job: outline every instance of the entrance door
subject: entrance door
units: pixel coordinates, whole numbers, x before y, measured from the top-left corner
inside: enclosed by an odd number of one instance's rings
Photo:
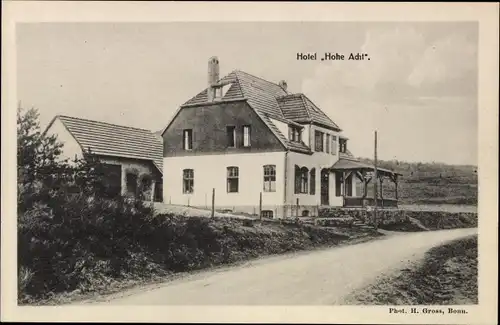
[[[324,168],[321,172],[321,205],[329,205],[329,170],[325,169]]]
[[[104,187],[104,191],[103,195],[106,197],[111,198],[118,196],[121,192],[121,165],[107,164],[102,163],[102,173],[103,171],[102,178]]]
[[[163,200],[163,184],[160,180],[159,182],[156,182],[155,185],[154,201],[157,202],[162,202]]]

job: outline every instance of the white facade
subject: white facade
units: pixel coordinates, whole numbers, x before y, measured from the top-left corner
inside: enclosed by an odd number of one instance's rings
[[[306,145],[310,147],[314,154],[310,155],[293,152],[289,152],[287,156],[287,170],[290,171],[287,181],[287,187],[286,191],[288,204],[296,204],[298,198],[299,206],[310,209],[322,204],[321,199],[321,171],[324,169],[330,169],[339,159],[339,139],[340,133],[315,125],[305,125],[302,134],[302,139]],[[315,194],[311,196],[309,187],[308,193],[295,193],[295,166],[305,167],[310,171],[314,168],[316,172],[315,175]],[[341,186],[338,194],[336,191],[336,177],[335,173],[330,172],[328,183],[328,205],[333,206],[343,206],[343,186]],[[330,146],[330,152],[315,152],[315,130],[324,133],[323,140],[323,147]],[[359,181],[356,177],[352,177],[352,196],[357,196],[356,189],[356,185]],[[336,136],[336,145],[332,147],[332,136]],[[327,133],[331,142],[327,143]],[[309,177],[309,185],[311,181]]]
[[[59,142],[63,144],[62,152],[59,158],[62,160],[68,159],[70,163],[76,159],[81,159],[83,155],[82,149],[71,133],[69,132],[59,118],[56,118],[50,127],[46,131],[46,135],[56,135]]]
[[[262,192],[262,210],[273,210],[273,216],[282,214],[279,210],[285,203],[284,183],[285,173],[285,152],[269,152],[265,153],[225,154],[176,157],[164,157],[163,189],[164,187],[164,203],[193,206],[197,207],[210,208],[212,201],[212,190],[215,189],[215,207],[219,210],[225,209],[252,214],[258,214],[260,196]],[[265,192],[264,187],[264,165],[274,165],[276,173],[275,180],[275,188],[273,192]],[[238,167],[238,192],[228,193],[227,167]],[[193,169],[193,193],[184,193],[183,174],[184,169]]]
[[[314,131],[318,130],[324,133],[337,136],[337,144],[333,153],[315,152],[311,155],[291,151],[254,153],[219,154],[169,157],[164,157],[163,185],[164,193],[163,202],[173,204],[205,208],[209,209],[212,205],[212,192],[215,188],[215,209],[220,210],[228,210],[258,215],[260,193],[262,193],[262,210],[271,210],[274,217],[288,217],[300,215],[303,210],[308,210],[313,216],[321,204],[321,173],[323,169],[328,170],[329,179],[328,186],[328,205],[335,206],[343,206],[343,192],[336,193],[335,182],[335,174],[329,170],[339,159],[338,133],[313,125],[306,125],[303,130],[303,134],[307,134],[307,141],[303,141],[314,150]],[[315,190],[313,195],[308,188],[308,193],[295,193],[295,165],[302,167],[306,167],[309,171],[315,167]],[[274,192],[265,192],[264,187],[264,165],[274,165],[276,172]],[[238,167],[238,192],[232,193],[228,192],[228,167]],[[193,193],[185,193],[184,187],[184,170],[193,170]],[[356,197],[356,184],[359,180],[352,177],[352,194]],[[279,130],[284,134],[288,135],[288,131]],[[308,185],[312,184],[309,177]]]
[[[281,133],[282,134],[286,137],[288,138],[288,133],[289,135],[288,129],[289,125],[285,123],[272,118],[270,118],[271,122],[276,126]]]

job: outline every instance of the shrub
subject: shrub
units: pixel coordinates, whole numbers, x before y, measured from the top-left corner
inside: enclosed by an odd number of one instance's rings
[[[106,184],[101,183],[103,170],[98,160],[91,154],[71,165],[57,159],[60,149],[55,138],[48,139],[37,130],[36,115],[32,110],[29,116],[18,118],[18,143],[26,147],[18,152],[18,160],[20,175],[18,179],[18,298],[20,303],[35,301],[63,292],[85,292],[105,289],[117,279],[145,279],[170,273],[186,271],[243,260],[261,255],[280,253],[297,249],[303,249],[322,244],[334,244],[345,238],[323,228],[310,226],[298,220],[284,221],[279,230],[267,228],[263,230],[261,224],[254,224],[252,220],[230,219],[212,219],[201,217],[186,217],[170,214],[154,216],[152,208],[144,205],[142,201],[110,194]]]

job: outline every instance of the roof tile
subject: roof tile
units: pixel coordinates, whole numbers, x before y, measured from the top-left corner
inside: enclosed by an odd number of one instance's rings
[[[279,130],[268,117],[277,119],[281,121],[287,121],[291,124],[299,122],[316,122],[326,126],[340,130],[338,126],[310,100],[302,94],[291,94],[275,83],[260,78],[236,69],[218,81],[222,84],[230,82],[232,85],[221,100],[231,100],[246,99],[248,103],[286,147],[290,149],[310,153],[311,151],[305,144],[288,141],[285,135],[281,134]],[[208,99],[207,92],[207,88],[183,104],[182,106],[206,103]]]
[[[100,155],[122,157],[153,161],[157,168],[162,172],[163,160],[163,148],[162,141],[159,137],[149,130],[119,125],[73,117],[65,116],[57,116],[85,151],[90,149],[92,153]]]

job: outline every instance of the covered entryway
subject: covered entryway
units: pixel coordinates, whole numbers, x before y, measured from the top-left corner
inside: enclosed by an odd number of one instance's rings
[[[330,170],[328,169],[322,169],[321,172],[321,205],[329,205],[329,178]]]
[[[377,168],[377,174],[374,173],[375,167],[371,165],[364,163],[354,159],[345,159],[341,158],[331,168],[336,174],[338,179],[342,180],[341,184],[336,184],[342,186],[343,207],[361,207],[377,205],[383,207],[397,207],[398,203],[398,178],[401,174],[394,171],[382,168]],[[383,183],[384,179],[388,179],[394,182],[395,190],[392,198],[386,196],[383,190]],[[355,178],[359,179],[363,187],[362,196],[353,196],[353,182]],[[377,183],[378,192],[376,197],[368,197],[367,187],[370,182]]]

